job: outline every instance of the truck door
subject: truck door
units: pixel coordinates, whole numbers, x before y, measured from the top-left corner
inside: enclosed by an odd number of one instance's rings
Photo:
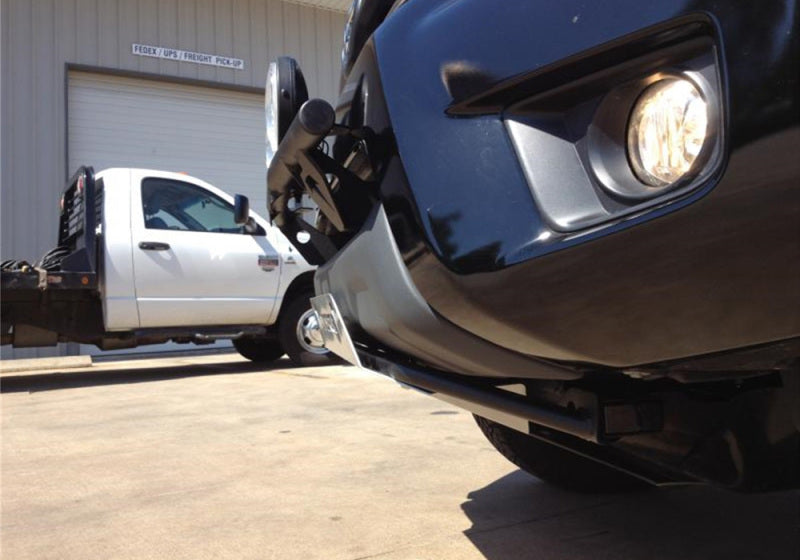
[[[234,223],[233,206],[220,191],[182,179],[177,176],[141,176],[141,189],[135,188],[135,176],[132,190],[132,228],[136,298],[142,328],[199,325],[266,324],[270,322],[279,286],[281,263],[277,252],[267,239],[265,228],[259,225],[257,233],[245,233],[242,227]]]

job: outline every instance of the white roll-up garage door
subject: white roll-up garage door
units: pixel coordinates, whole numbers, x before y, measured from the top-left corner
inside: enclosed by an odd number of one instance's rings
[[[263,95],[215,88],[84,72],[70,72],[68,78],[68,160],[70,172],[81,165],[91,165],[97,170],[112,167],[136,167],[183,172],[202,179],[232,194],[239,193],[249,196],[252,210],[266,218]],[[146,353],[204,348],[191,345],[164,344],[102,354]],[[101,354],[96,346],[82,346],[81,353]],[[219,341],[214,347],[230,347],[229,341]]]
[[[263,95],[229,90],[84,72],[69,72],[68,88],[68,160],[70,171],[81,165],[91,165],[97,170],[112,167],[138,167],[183,172],[202,179],[232,194],[239,193],[249,196],[252,210],[265,216],[266,192],[265,187]]]

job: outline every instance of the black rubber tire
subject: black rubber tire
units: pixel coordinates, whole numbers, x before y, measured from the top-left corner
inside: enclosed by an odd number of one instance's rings
[[[523,470],[547,483],[569,491],[589,494],[598,493],[616,493],[640,491],[652,488],[647,482],[564,449],[558,446],[517,431],[480,416],[475,415],[476,422],[489,441],[503,456]]]
[[[297,323],[304,314],[311,309],[310,300],[314,295],[313,291],[302,291],[291,301],[285,303],[278,323],[278,337],[286,353],[294,364],[301,366],[320,366],[336,364],[341,362],[336,355],[328,351],[321,354],[312,353],[303,348],[297,337]]]
[[[286,353],[278,340],[274,339],[244,337],[233,340],[233,344],[237,351],[244,357],[255,362],[271,362],[276,360]]]

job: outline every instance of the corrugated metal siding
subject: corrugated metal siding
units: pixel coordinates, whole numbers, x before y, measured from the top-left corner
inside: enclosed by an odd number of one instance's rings
[[[346,12],[350,7],[354,0],[288,0],[290,2],[317,8],[322,8],[342,12]]]
[[[341,12],[274,0],[37,0],[2,0],[0,11],[1,79],[0,98],[2,125],[0,175],[0,257],[35,259],[52,246],[56,237],[57,198],[68,173],[66,162],[66,64],[74,64],[263,88],[268,60],[284,53],[297,58],[303,68],[311,94],[334,101],[338,82],[340,45],[345,15]],[[132,42],[231,56],[245,60],[245,69],[241,71],[136,56],[131,53]],[[51,350],[15,351],[3,347],[3,358],[54,354]]]

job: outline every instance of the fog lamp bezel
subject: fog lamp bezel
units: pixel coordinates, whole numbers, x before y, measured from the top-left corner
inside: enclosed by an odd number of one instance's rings
[[[681,208],[685,200],[695,200],[715,187],[725,168],[727,157],[727,79],[713,23],[699,16],[688,20],[669,22],[622,41],[518,78],[482,99],[463,104],[458,111],[476,111],[476,103],[503,105],[502,118],[541,216],[554,232],[580,235],[626,219],[637,219],[660,208]],[[707,140],[690,173],[664,188],[648,187],[635,176],[627,155],[627,125],[636,100],[648,86],[669,75],[691,80],[700,90],[707,103],[708,119]]]

